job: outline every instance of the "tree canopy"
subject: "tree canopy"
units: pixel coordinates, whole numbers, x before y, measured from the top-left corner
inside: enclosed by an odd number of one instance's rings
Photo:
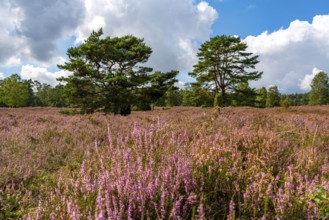
[[[65,90],[65,86],[61,84],[57,85],[58,86],[53,87],[50,85],[45,83],[41,84],[40,83],[37,85],[36,94],[36,98],[38,99],[39,105],[44,106],[59,107],[63,107],[67,106],[65,94],[64,95]]]
[[[28,105],[30,100],[31,100],[32,95],[32,91],[31,91],[29,82],[25,80],[22,80],[20,76],[18,74],[14,74],[9,77],[4,79],[5,80],[0,81],[0,102],[10,107],[23,107]]]
[[[23,79],[16,73],[0,81],[0,107],[9,107],[40,106],[65,107],[79,107],[82,113],[91,113],[97,111],[102,111],[109,113],[128,115],[132,110],[151,110],[153,106],[200,106],[204,107],[219,106],[247,106],[264,107],[285,106],[316,105],[329,104],[329,76],[323,72],[318,73],[311,82],[311,92],[303,94],[280,94],[277,86],[273,86],[267,89],[263,87],[257,90],[249,86],[249,80],[258,80],[264,73],[254,70],[258,61],[258,56],[247,52],[247,45],[241,41],[239,37],[231,36],[217,36],[204,43],[200,46],[198,56],[199,60],[190,76],[197,78],[196,82],[188,83],[181,89],[175,87],[176,77],[179,72],[175,70],[164,72],[156,71],[152,73],[153,69],[144,66],[151,55],[152,49],[144,43],[144,40],[130,35],[121,37],[104,37],[102,29],[93,33],[79,46],[68,49],[67,53],[69,61],[57,67],[73,73],[69,76],[57,79],[63,83],[54,87],[31,79],[27,80]]]
[[[268,89],[266,99],[266,107],[271,107],[280,106],[280,94],[277,86],[272,86]]]
[[[267,89],[264,87],[261,88],[257,90],[256,101],[255,99],[256,103],[256,106],[261,108],[265,108],[266,106],[267,93]]]
[[[125,115],[130,113],[132,105],[139,105],[141,99],[148,102],[152,102],[155,98],[146,99],[144,94],[148,94],[150,85],[155,81],[157,90],[154,88],[152,95],[159,95],[159,91],[166,88],[166,84],[172,84],[172,80],[177,74],[177,72],[165,74],[158,73],[150,74],[152,68],[142,66],[141,64],[147,62],[153,50],[146,45],[143,40],[130,35],[126,36],[113,38],[109,37],[101,38],[103,33],[101,28],[98,32],[93,31],[83,44],[74,48],[70,48],[67,53],[70,60],[63,65],[59,65],[59,68],[67,70],[73,73],[71,76],[58,79],[66,82],[67,94],[71,102],[82,108],[82,112],[93,111],[100,109],[106,112]]]
[[[232,99],[233,99],[232,104],[234,106],[255,106],[256,104],[256,100],[257,94],[255,89],[250,87],[248,83],[249,82],[240,82],[236,87],[234,91]]]
[[[226,94],[228,90],[233,90],[239,83],[246,82],[249,80],[257,80],[262,76],[262,72],[256,71],[251,71],[259,61],[257,56],[247,52],[247,45],[241,41],[239,37],[222,35],[212,38],[201,45],[198,55],[199,61],[194,67],[194,71],[189,74],[193,77],[196,77],[199,82],[204,82],[211,83],[216,92],[221,93],[223,102],[222,105],[227,105],[227,98]]]
[[[309,104],[312,105],[319,105],[328,104],[329,102],[329,79],[327,74],[323,72],[319,72],[321,73],[316,74],[311,83],[311,90],[309,96]]]

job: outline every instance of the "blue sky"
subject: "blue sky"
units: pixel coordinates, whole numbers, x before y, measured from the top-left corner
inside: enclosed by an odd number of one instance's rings
[[[314,16],[319,15],[324,15],[329,14],[329,1],[323,0],[229,0],[223,1],[213,0],[209,3],[214,6],[219,13],[219,17],[213,26],[213,34],[239,35],[242,39],[250,35],[258,35],[265,31],[273,32],[281,28],[287,28],[293,20],[300,20],[312,22]]]
[[[156,70],[167,71],[174,69],[181,71],[178,78],[182,83],[192,81],[188,74],[197,62],[196,54],[201,43],[216,35],[238,35],[248,46],[248,50],[260,56],[260,62],[256,68],[264,73],[262,79],[250,84],[255,87],[277,85],[282,93],[306,92],[310,89],[309,85],[315,74],[321,70],[329,73],[329,1],[324,0],[196,0],[46,0],[1,0],[0,5],[0,13],[2,17],[0,21],[0,79],[17,72],[25,79],[34,79],[53,85],[57,84],[56,77],[66,76],[71,73],[60,70],[55,66],[66,61],[66,49],[81,43],[92,31],[102,27],[106,36],[120,36],[131,34],[144,39],[146,43],[154,49],[148,64]]]

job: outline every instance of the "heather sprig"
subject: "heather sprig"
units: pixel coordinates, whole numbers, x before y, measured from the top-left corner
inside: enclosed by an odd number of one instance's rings
[[[183,107],[145,112],[136,112],[126,117],[100,114],[86,115],[62,115],[54,108],[0,109],[0,136],[0,218],[45,219],[236,219],[324,219],[328,217],[329,162],[329,106],[315,106],[313,107],[300,107],[264,109],[246,108],[223,108],[220,114],[212,109],[206,109]]]

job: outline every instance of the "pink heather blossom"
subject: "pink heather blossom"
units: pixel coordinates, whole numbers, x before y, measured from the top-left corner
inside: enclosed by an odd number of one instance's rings
[[[0,209],[6,214],[13,205],[22,216],[11,218],[34,219],[210,219],[220,219],[224,216],[230,219],[288,219],[295,215],[302,218],[318,219],[324,208],[313,200],[319,189],[329,190],[328,168],[329,110],[328,106],[299,107],[262,109],[243,107],[234,108],[224,107],[219,114],[210,108],[176,107],[166,110],[157,109],[149,112],[134,112],[126,117],[100,114],[67,116],[59,114],[57,108],[18,108],[12,109],[0,108],[0,134],[1,138],[0,159]],[[266,201],[270,207],[264,207]]]

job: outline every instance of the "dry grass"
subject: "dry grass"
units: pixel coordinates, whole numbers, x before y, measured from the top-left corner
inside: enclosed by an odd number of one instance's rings
[[[220,114],[213,109],[206,109],[187,107],[178,107],[165,110],[159,109],[148,112],[134,112],[126,117],[100,114],[67,116],[59,113],[60,109],[52,108],[42,108],[0,109],[0,218],[65,219],[155,219],[193,219],[197,218],[218,219],[228,218],[255,219],[261,218],[274,219],[313,219],[329,217],[329,106],[316,106],[314,107],[301,107],[261,109],[243,107],[222,109]]]

